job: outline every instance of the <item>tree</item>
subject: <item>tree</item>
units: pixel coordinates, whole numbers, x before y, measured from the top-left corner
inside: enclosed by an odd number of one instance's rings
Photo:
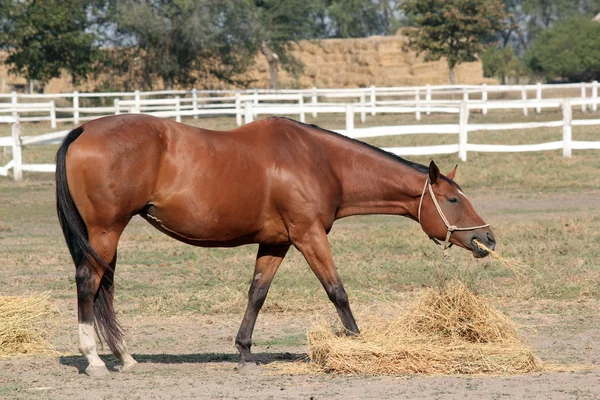
[[[87,31],[88,25],[87,11],[89,2],[82,0],[38,0],[10,1],[4,0],[1,5],[5,12],[0,28],[2,31],[3,45],[8,54],[5,62],[9,65],[10,72],[21,75],[29,80],[37,80],[45,83],[52,78],[60,76],[63,70],[71,75],[75,84],[93,70],[99,50],[96,46],[94,35]]]
[[[395,25],[395,2],[387,0],[326,0],[324,3],[325,17],[327,21],[326,33],[327,37],[340,38],[352,38],[365,37],[373,35],[387,35]]]
[[[242,73],[253,63],[253,57],[257,50],[255,39],[257,28],[253,19],[248,17],[253,12],[250,4],[244,0],[221,1],[215,0],[154,0],[150,1],[136,0],[122,0],[108,3],[107,20],[113,23],[115,30],[113,41],[114,53],[112,59],[123,69],[122,64],[133,65],[140,75],[138,79],[142,81],[146,87],[152,87],[158,78],[162,79],[165,87],[171,89],[175,84],[190,85],[202,77],[214,76],[223,81],[240,84],[246,83],[234,78]]]
[[[483,42],[496,34],[505,24],[506,14],[501,0],[407,0],[400,5],[405,13],[415,15],[415,24],[420,29],[409,32],[409,39],[408,46],[414,49],[419,53],[424,53],[427,61],[438,60],[442,57],[446,58],[450,72],[449,76],[451,84],[455,84],[455,68],[457,64],[475,60],[478,53],[482,52],[484,48]]]
[[[558,80],[579,82],[600,79],[600,42],[598,38],[600,34],[600,23],[591,21],[588,17],[576,16],[557,24],[553,27],[542,32],[525,57],[525,61],[529,69],[534,73],[544,77],[549,80]]]
[[[517,78],[522,74],[521,61],[516,57],[510,44],[509,44],[503,48],[499,48],[492,46],[488,47],[481,58],[483,66],[484,76],[489,77],[498,77],[503,85],[508,83],[508,78],[512,76]]]

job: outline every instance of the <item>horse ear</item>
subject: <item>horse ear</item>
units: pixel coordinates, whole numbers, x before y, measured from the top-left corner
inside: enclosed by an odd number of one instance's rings
[[[440,175],[440,171],[438,167],[434,162],[433,160],[432,160],[429,165],[429,179],[431,184],[435,184],[438,182]]]
[[[454,180],[456,172],[458,165],[459,164],[456,164],[453,170],[449,172],[446,176],[448,178],[452,180]]]

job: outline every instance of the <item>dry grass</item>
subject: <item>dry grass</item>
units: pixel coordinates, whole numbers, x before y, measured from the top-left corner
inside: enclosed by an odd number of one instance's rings
[[[374,321],[364,326],[361,336],[349,336],[335,331],[326,325],[319,326],[308,333],[308,352],[313,365],[301,365],[307,363],[298,363],[297,372],[317,368],[324,372],[378,375],[427,374],[515,374],[542,370],[543,364],[533,353],[519,333],[517,326],[480,296],[470,290],[462,283],[455,281],[440,289],[426,289],[408,313],[391,323],[383,321]],[[294,373],[293,369],[286,367],[286,373]]]
[[[54,348],[48,341],[42,327],[45,319],[55,313],[54,309],[49,302],[49,293],[44,293],[26,296],[0,296],[0,356],[10,356],[26,354],[54,353]]]

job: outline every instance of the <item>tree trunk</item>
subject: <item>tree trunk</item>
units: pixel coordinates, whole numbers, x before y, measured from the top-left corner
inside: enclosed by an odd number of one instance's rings
[[[450,66],[449,71],[449,76],[451,86],[456,84],[455,73],[455,66]]]
[[[278,68],[279,56],[271,50],[268,47],[264,41],[261,45],[261,50],[263,54],[266,58],[268,62],[269,66],[269,88],[273,90],[277,89],[278,81]]]

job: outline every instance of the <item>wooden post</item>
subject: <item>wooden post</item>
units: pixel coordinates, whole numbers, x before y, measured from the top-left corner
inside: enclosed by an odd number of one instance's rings
[[[54,100],[53,99],[51,102],[50,100],[50,120],[51,128],[56,130],[57,126],[55,104]]]
[[[419,89],[416,89],[415,94],[415,104],[416,120],[419,121],[421,120],[420,103],[420,93]]]
[[[136,89],[135,94],[134,101],[135,103],[133,112],[136,113],[140,113],[141,111],[141,102],[140,91]]]
[[[527,91],[525,86],[523,86],[522,89],[522,100],[526,101],[527,99]],[[524,116],[528,116],[528,110],[527,106],[524,106],[523,110],[523,114]]]
[[[571,157],[572,153],[572,110],[571,105],[569,99],[564,99],[562,103],[563,119],[563,157]]]
[[[347,104],[346,107],[346,136],[352,137],[353,132],[354,128],[354,108],[352,104]]]
[[[175,106],[176,118],[176,122],[181,122],[181,107],[180,96],[176,96],[175,99]]]
[[[299,97],[300,118],[300,122],[305,123],[305,116],[304,103],[304,99],[302,94],[300,94]]]
[[[537,82],[536,87],[536,100],[541,101],[542,99],[542,84],[539,82]],[[539,105],[537,106],[536,107],[536,113],[541,113],[541,106]]]
[[[376,88],[373,84],[370,88],[370,99],[371,111],[371,115],[374,116],[376,115]]]
[[[593,81],[592,84],[592,97],[594,100],[595,102],[598,98],[598,81]],[[592,106],[592,111],[596,112],[598,110],[598,106],[597,103],[593,103]]]
[[[428,105],[426,108],[426,115],[430,115],[431,113],[429,102],[430,103],[432,99],[431,87],[430,84],[427,84],[426,87],[426,101]]]
[[[584,99],[586,98],[586,83],[581,83],[581,98]],[[581,111],[585,113],[586,111],[586,104],[582,104],[581,107]]]
[[[12,90],[11,95],[12,112],[12,116],[14,119],[18,119],[19,117],[19,115],[17,109],[17,92]]]
[[[245,124],[247,124],[253,121],[253,117],[254,117],[253,113],[253,109],[252,102],[245,102],[244,109],[244,116]]]
[[[197,110],[198,112],[197,95],[197,90],[198,89],[194,88],[192,90],[192,105],[194,114],[193,117],[194,119],[198,119]]]
[[[242,110],[240,97],[240,93],[236,91],[235,98],[236,120],[236,122],[237,126],[241,126],[243,124],[242,119]]]
[[[361,109],[360,118],[361,123],[365,123],[366,121],[366,110],[365,93],[363,92],[361,92],[360,99],[360,105]]]
[[[13,179],[16,181],[20,181],[22,178],[22,153],[21,128],[20,124],[17,119],[12,125],[11,130],[13,141]]]
[[[313,108],[312,114],[313,118],[316,118],[317,117],[317,113],[316,108],[318,99],[317,94],[317,88],[313,86],[312,91],[311,101]]]
[[[464,162],[468,161],[467,160],[468,127],[469,112],[468,105],[466,101],[461,102],[459,118],[459,159]]]
[[[74,125],[79,125],[79,100],[78,91],[74,91],[73,94],[73,121]]]
[[[487,115],[487,106],[484,104],[487,102],[488,98],[488,93],[487,84],[483,83],[485,84],[482,84],[482,98],[481,98],[483,103],[481,111],[482,111],[482,115]]]

